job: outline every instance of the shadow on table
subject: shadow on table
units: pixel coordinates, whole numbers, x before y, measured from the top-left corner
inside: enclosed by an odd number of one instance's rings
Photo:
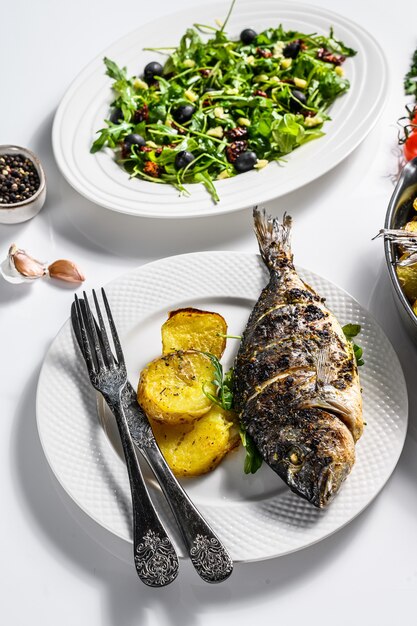
[[[33,135],[29,145],[40,157],[45,166],[48,182],[48,197],[44,209],[37,219],[44,220],[48,228],[54,233],[89,251],[105,252],[128,258],[139,258],[148,260],[171,255],[210,249],[234,249],[237,243],[246,238],[251,248],[256,249],[256,244],[252,232],[252,211],[248,209],[225,215],[192,219],[162,219],[138,218],[114,212],[95,205],[76,192],[65,180],[57,168],[52,152],[51,133],[54,113],[50,113]],[[355,157],[349,157],[327,174],[304,187],[301,195],[297,191],[265,204],[266,208],[279,215],[285,210],[294,216],[315,204],[323,194],[323,186],[328,190],[340,186],[348,170],[355,170],[360,176],[366,155],[360,146],[355,152]],[[192,196],[185,201],[192,203]]]
[[[103,587],[103,626],[127,626],[167,621],[175,626],[196,626],[204,612],[214,605],[219,612],[233,602],[242,607],[255,601],[260,604],[272,594],[277,600],[292,586],[314,576],[316,570],[325,568],[337,554],[346,549],[361,523],[358,519],[332,537],[300,552],[277,559],[258,563],[238,564],[230,580],[218,586],[210,586],[200,581],[187,561],[181,561],[179,578],[170,586],[163,589],[148,589],[137,579],[133,565],[113,557],[89,536],[88,531],[96,539],[103,532],[103,546],[114,537],[90,520],[68,497],[51,473],[41,447],[36,427],[35,407],[38,372],[35,373],[23,391],[17,411],[12,443],[14,464],[13,473],[29,523],[38,527],[43,536],[45,548],[78,577],[99,579]]]

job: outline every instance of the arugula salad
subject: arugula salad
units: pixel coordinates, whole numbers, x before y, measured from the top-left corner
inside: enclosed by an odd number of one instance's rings
[[[281,25],[257,33],[250,28],[243,29],[238,40],[230,39],[225,30],[226,22],[219,28],[197,24],[186,31],[177,47],[152,49],[168,57],[163,65],[156,61],[147,64],[141,76],[128,76],[126,68],[121,68],[112,60],[105,58],[106,73],[114,80],[112,87],[115,95],[108,118],[91,148],[92,154],[107,146],[113,150],[117,160],[131,176],[153,182],[172,185],[183,193],[187,193],[185,183],[203,183],[216,203],[219,198],[214,182],[254,169],[261,169],[271,161],[280,160],[299,146],[323,135],[323,123],[330,119],[327,112],[331,104],[350,87],[342,67],[346,58],[354,55],[355,51],[336,39],[331,28],[328,36],[285,30]]]

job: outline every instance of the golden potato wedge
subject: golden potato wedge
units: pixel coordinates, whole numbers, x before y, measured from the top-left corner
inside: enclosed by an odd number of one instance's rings
[[[176,476],[196,476],[213,470],[230,450],[238,445],[240,441],[240,437],[235,414],[225,411],[217,405],[213,405],[209,412],[191,424],[167,425],[152,420],[151,423],[156,439],[167,462]]]
[[[409,232],[417,232],[417,217],[414,217],[413,219],[405,224],[404,229],[405,230]]]
[[[203,392],[203,386],[208,393],[216,395],[216,389],[213,383],[214,375],[214,367],[210,359],[200,352],[192,351],[178,351],[158,358],[153,361],[142,371],[138,387],[138,401],[149,418],[169,424],[191,422],[205,414],[210,410],[212,403]]]
[[[396,268],[397,276],[407,298],[413,303],[417,298],[417,264],[407,266],[403,266],[397,265]],[[405,259],[407,255],[403,255],[400,257],[400,261]]]
[[[170,312],[168,319],[163,325],[161,329],[163,354],[167,354],[179,350],[198,350],[204,352],[209,352],[220,359],[226,347],[226,339],[223,335],[227,334],[227,325],[225,320],[220,314],[193,308],[184,308]]]

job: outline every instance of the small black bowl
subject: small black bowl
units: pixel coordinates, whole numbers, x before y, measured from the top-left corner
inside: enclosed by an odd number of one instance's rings
[[[385,223],[385,228],[390,229],[400,229],[417,214],[413,206],[413,202],[417,195],[417,158],[413,158],[403,169],[389,203]],[[409,333],[417,344],[417,317],[412,308],[403,291],[396,272],[395,267],[396,262],[399,256],[397,246],[386,239],[384,244],[386,261],[394,292],[394,298],[403,322]]]

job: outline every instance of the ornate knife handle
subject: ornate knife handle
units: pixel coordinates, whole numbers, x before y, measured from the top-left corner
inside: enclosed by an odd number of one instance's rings
[[[156,442],[153,438],[148,447],[141,446],[140,450],[150,466],[164,493],[178,524],[192,563],[197,572],[204,581],[211,583],[220,583],[229,577],[233,569],[233,563],[231,557],[214,532],[191,501],[173,474],[166,462]]]

